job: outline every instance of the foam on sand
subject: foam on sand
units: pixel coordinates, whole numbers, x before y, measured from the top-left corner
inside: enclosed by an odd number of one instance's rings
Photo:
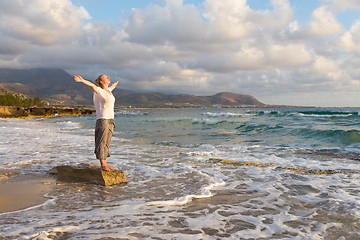
[[[184,205],[191,202],[194,199],[208,198],[213,196],[213,194],[210,190],[220,186],[224,186],[226,183],[221,179],[215,179],[204,173],[195,169],[192,170],[195,171],[200,175],[202,175],[209,180],[210,183],[204,187],[200,188],[197,194],[190,194],[170,200],[160,201],[153,201],[148,203],[147,205],[160,205],[175,206]]]

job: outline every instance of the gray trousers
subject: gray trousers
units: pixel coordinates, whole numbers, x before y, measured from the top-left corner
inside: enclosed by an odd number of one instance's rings
[[[109,156],[110,158],[109,147],[110,143],[112,135],[113,135],[113,130],[115,126],[114,119],[99,119],[96,121],[95,134],[95,149],[94,153],[96,154],[96,158],[100,160],[106,160]]]

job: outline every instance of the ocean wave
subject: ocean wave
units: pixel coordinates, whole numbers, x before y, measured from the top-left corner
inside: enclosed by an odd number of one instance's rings
[[[301,149],[296,151],[296,154],[303,155],[304,155],[328,158],[347,159],[353,160],[360,161],[360,157],[358,153],[350,152],[340,151],[337,149],[322,149],[318,150],[310,149]]]
[[[250,110],[245,113],[250,114],[254,116],[261,116],[282,117],[292,116],[311,117],[333,118],[341,117],[339,118],[348,117],[355,117],[360,116],[359,112],[355,111],[339,111],[333,110],[325,111],[327,110],[320,111],[320,110],[290,111],[282,110],[284,111],[272,110]]]
[[[358,130],[321,130],[315,129],[301,128],[299,129],[293,130],[292,133],[310,138],[326,138],[332,141],[338,141],[343,142],[348,144],[355,143],[360,143],[360,131]]]
[[[201,124],[210,125],[214,125],[225,122],[224,120],[220,120],[208,119],[194,119],[193,121],[192,119],[192,124]]]
[[[250,114],[257,116],[268,115],[272,116],[283,115],[284,113],[280,111],[272,110],[250,110],[245,113]]]
[[[181,154],[188,156],[211,156],[215,154],[218,154],[219,152],[217,148],[215,146],[207,144],[205,144],[195,148],[194,149],[193,151],[184,152]]]
[[[236,127],[236,130],[238,130],[242,132],[263,132],[271,130],[271,131],[280,129],[284,129],[283,128],[281,125],[269,126],[271,125],[262,124],[258,124],[260,125],[246,123],[244,124],[239,125],[241,126]]]
[[[147,115],[149,114],[148,112],[136,111],[121,110],[117,110],[115,113],[115,115],[120,115],[135,116]]]
[[[80,123],[71,121],[62,121],[60,122],[56,122],[56,124],[62,128],[67,128],[71,129],[80,128]]]
[[[183,155],[190,156],[212,156],[214,153],[210,151],[206,152],[207,151],[193,151],[189,152],[183,153]]]
[[[215,117],[213,118],[219,117],[223,117],[227,118],[234,117],[243,117],[244,115],[247,116],[251,116],[252,114],[233,113],[231,112],[223,112],[219,113],[205,112],[207,113],[202,113],[202,115],[205,115],[209,117]]]
[[[360,114],[357,112],[339,111],[301,111],[297,112],[301,115],[306,116],[314,116],[331,117],[344,117],[357,116]]]
[[[61,227],[55,227],[47,230],[41,231],[31,235],[31,239],[51,239],[54,235],[59,237],[59,234],[61,238],[63,236],[67,233],[72,232],[79,231],[83,230],[83,227],[79,226],[63,226]]]
[[[214,182],[200,189],[198,194],[190,194],[180,197],[176,198],[172,200],[156,201],[148,202],[147,205],[149,206],[153,205],[170,206],[175,206],[184,205],[189,203],[194,199],[208,198],[213,196],[213,194],[210,190],[220,186],[225,186],[226,184],[223,180],[219,179],[216,180],[213,180]]]

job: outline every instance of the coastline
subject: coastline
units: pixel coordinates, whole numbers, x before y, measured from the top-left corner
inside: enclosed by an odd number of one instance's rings
[[[167,104],[163,105],[140,105],[133,104],[129,105],[121,105],[115,106],[115,109],[185,109],[210,108],[217,109],[221,108],[230,109],[238,109],[255,108],[259,109],[264,108],[264,109],[269,108],[319,108],[316,106],[305,106],[283,105],[272,105],[268,104],[260,105],[233,105],[235,106],[229,105],[217,105],[219,104],[213,105],[172,105]]]
[[[95,113],[95,109],[87,107],[30,107],[8,106],[0,106],[0,118],[17,118],[24,119],[28,118],[51,117],[71,115],[90,115]],[[121,109],[176,109],[207,108],[264,108],[315,108],[311,106],[299,106],[277,105],[266,105],[262,106],[252,105],[242,105],[240,106],[142,106],[115,106],[115,112]]]
[[[0,106],[0,118],[29,118],[46,117],[50,117],[70,115],[90,115],[96,112],[95,111],[95,110],[88,108],[84,108],[62,107],[28,107],[8,106]]]

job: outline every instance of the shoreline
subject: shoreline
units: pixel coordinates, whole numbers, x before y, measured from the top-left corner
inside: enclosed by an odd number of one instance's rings
[[[75,116],[86,115],[91,115],[95,113],[95,109],[88,107],[60,107],[56,106],[48,107],[31,107],[9,106],[0,106],[0,119],[13,118],[23,119],[30,118],[48,117],[67,116],[71,115]],[[146,106],[142,107],[140,106],[115,106],[115,113],[123,109],[177,109],[206,108],[212,108],[216,109],[221,108],[233,108],[237,109],[242,108],[259,108],[257,109],[266,108],[313,108],[315,107],[303,106],[274,105],[255,106],[257,105],[245,105],[241,106],[176,106]]]
[[[13,212],[20,211],[35,207],[40,206],[46,202],[50,199],[44,196],[52,189],[55,182],[54,178],[50,178],[49,176],[21,175],[11,175],[11,173],[8,177],[0,179],[0,215]],[[1,174],[4,176],[5,174]]]
[[[52,117],[70,115],[90,115],[96,112],[94,109],[86,108],[62,107],[29,107],[7,106],[0,106],[0,118],[29,118],[48,117]]]

